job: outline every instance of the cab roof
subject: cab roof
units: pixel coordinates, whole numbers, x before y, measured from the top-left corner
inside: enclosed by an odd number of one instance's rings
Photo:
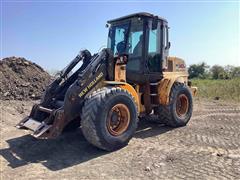
[[[113,23],[119,21],[128,19],[136,17],[143,17],[156,18],[163,21],[167,22],[167,20],[161,17],[154,15],[150,13],[144,12],[138,12],[140,13],[136,13],[128,15],[118,18],[107,21],[107,23]]]

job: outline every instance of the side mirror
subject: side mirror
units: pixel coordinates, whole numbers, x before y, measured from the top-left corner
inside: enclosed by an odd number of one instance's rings
[[[105,27],[108,28],[109,28],[109,24],[106,24]]]
[[[168,42],[168,50],[171,46],[171,42]]]
[[[164,49],[166,50],[170,49],[171,45],[171,44],[172,43],[168,42]]]

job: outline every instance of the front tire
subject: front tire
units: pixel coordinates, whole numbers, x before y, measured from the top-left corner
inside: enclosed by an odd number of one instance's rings
[[[84,135],[88,142],[101,149],[112,151],[126,146],[134,134],[137,127],[138,119],[138,113],[136,104],[132,95],[125,90],[118,88],[103,88],[92,93],[86,100],[84,106],[82,110],[81,122],[83,135]]]

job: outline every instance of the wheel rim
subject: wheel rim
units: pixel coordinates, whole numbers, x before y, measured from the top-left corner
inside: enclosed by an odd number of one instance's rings
[[[110,134],[114,136],[118,136],[120,135],[127,130],[128,127],[130,122],[130,114],[129,110],[127,106],[123,104],[116,104],[116,105],[112,107],[108,115],[107,122],[107,128]]]
[[[176,106],[176,110],[177,114],[179,117],[183,117],[187,114],[189,106],[189,102],[188,97],[184,94],[182,94],[178,96]]]

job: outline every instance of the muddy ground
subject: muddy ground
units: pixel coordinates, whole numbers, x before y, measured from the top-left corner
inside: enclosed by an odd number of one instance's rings
[[[1,105],[0,109],[1,127],[1,145],[0,150],[1,172],[1,180],[10,179],[118,179],[240,179],[240,104],[217,101],[195,100],[194,114],[189,124],[185,127],[174,129],[144,121],[139,122],[139,127],[134,137],[126,148],[111,153],[105,152],[90,145],[84,138],[80,129],[70,133],[66,133],[55,140],[37,140],[30,136],[27,131],[15,129],[14,125],[29,112],[33,101],[0,101]]]

